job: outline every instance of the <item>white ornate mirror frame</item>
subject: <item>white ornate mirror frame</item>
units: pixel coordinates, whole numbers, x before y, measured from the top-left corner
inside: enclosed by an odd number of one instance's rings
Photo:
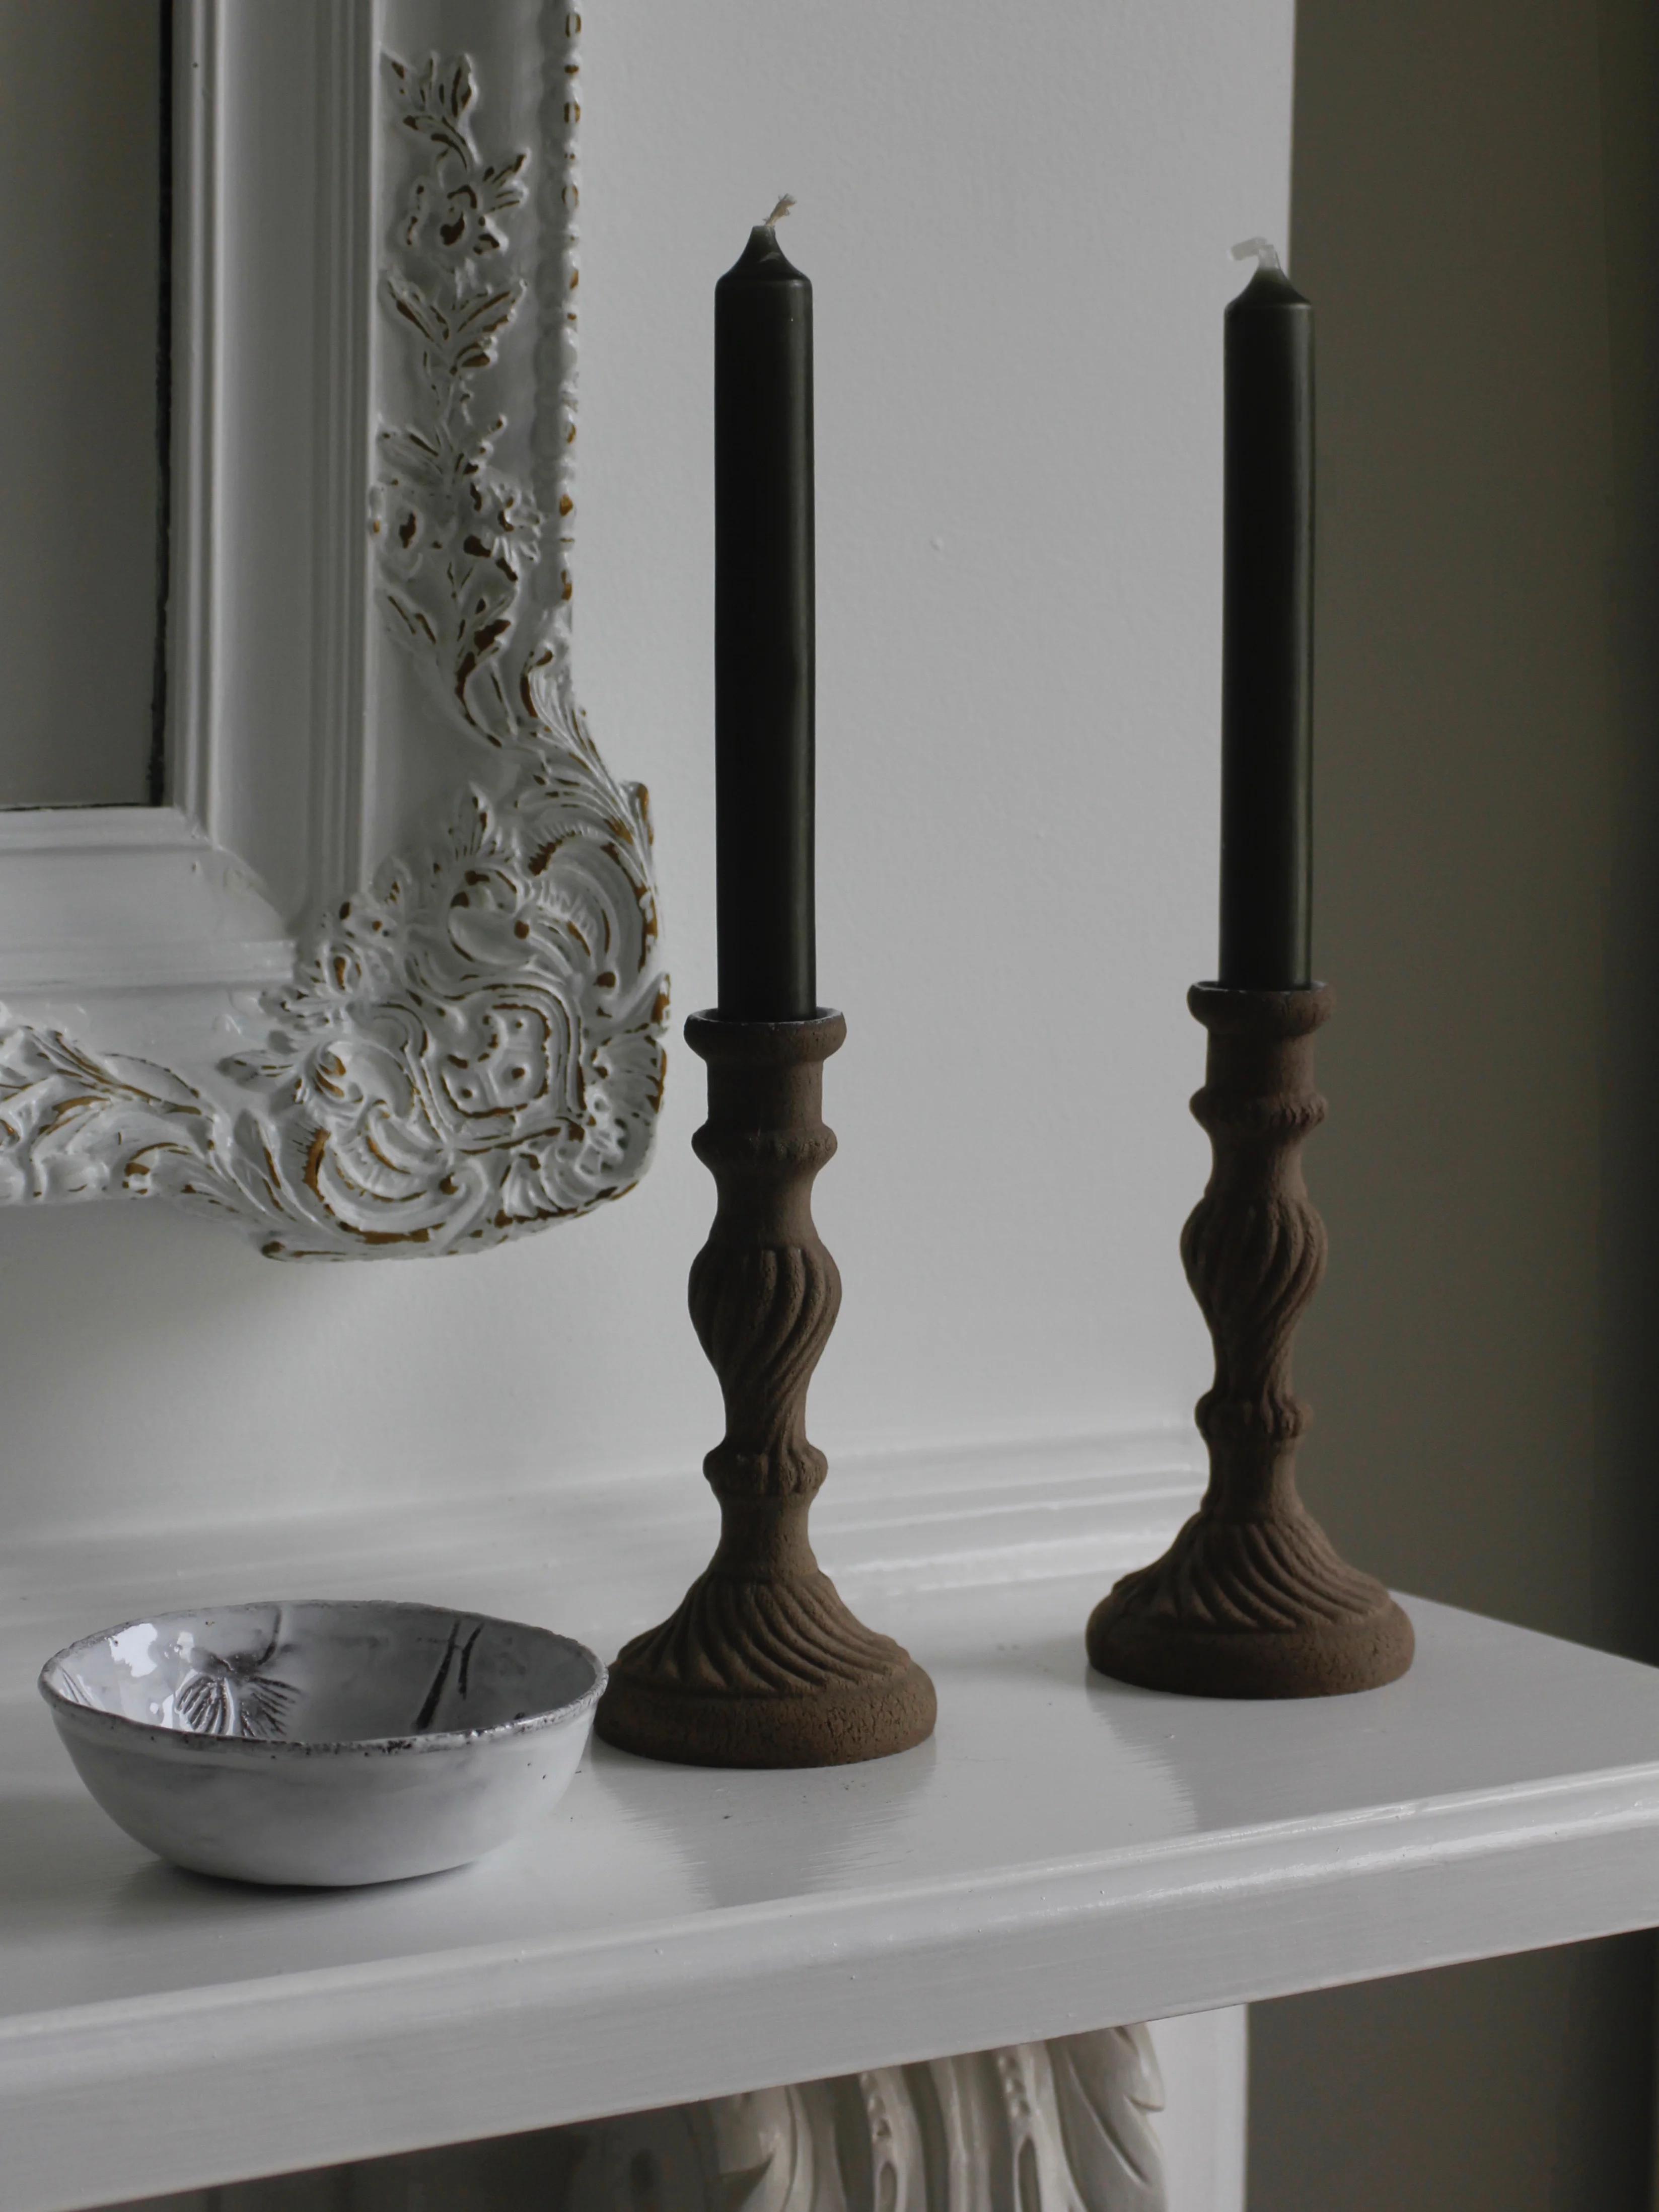
[[[173,500],[167,805],[0,812],[0,1200],[162,1196],[232,1218],[271,1256],[361,1257],[479,1249],[620,1196],[647,1165],[661,1090],[665,1006],[646,794],[606,769],[573,698],[569,663],[579,17],[536,0],[313,0],[303,7],[175,0]]]

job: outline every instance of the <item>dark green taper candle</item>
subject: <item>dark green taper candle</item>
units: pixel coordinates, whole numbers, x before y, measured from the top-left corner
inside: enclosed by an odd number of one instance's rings
[[[729,1019],[802,1020],[816,1012],[814,869],[814,564],[811,285],[780,251],[774,227],[788,202],[752,232],[744,253],[715,286],[715,665],[718,1013]]]
[[[1288,282],[1272,248],[1258,239],[1235,252],[1261,255],[1257,273],[1224,311],[1225,406],[1221,881],[1218,981],[1237,988],[1297,988],[1311,981],[1313,409],[1313,318],[1310,305]]]

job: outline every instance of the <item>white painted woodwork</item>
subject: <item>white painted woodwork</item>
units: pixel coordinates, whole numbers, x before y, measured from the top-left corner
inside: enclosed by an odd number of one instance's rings
[[[1164,2093],[1164,2106],[1154,2123],[1163,2158],[1168,2212],[1246,2212],[1248,2061],[1248,2014],[1243,2007],[1194,2013],[1149,2023]]]
[[[642,2198],[678,2212],[1244,2212],[1244,2012],[1237,2008],[893,2068],[550,2130],[522,2148],[523,2212],[636,2212]],[[472,2162],[455,2155],[428,2179],[409,2160],[351,2171],[345,2212],[413,2212],[420,2182],[441,2192],[446,2212],[474,2212],[465,2185]],[[204,2212],[301,2212],[301,2207],[262,2204],[258,2184]],[[477,2198],[477,2212],[521,2212],[511,2188]]]
[[[549,2193],[553,2212],[630,2212],[652,2199],[688,2212],[1169,2212],[1154,2121],[1164,2095],[1149,2030],[1134,2025],[902,2067],[872,2068],[833,2080],[747,2092],[697,2105],[596,2122],[563,2138],[578,2159]]]
[[[1035,2046],[634,2115],[147,2200],[144,2212],[1244,2212],[1244,2014],[1201,2014]],[[1050,2096],[1056,2053],[1062,2066],[1081,2058],[1093,2075],[1092,2112]],[[963,2142],[964,2120],[984,2127],[981,2141]]]
[[[767,1775],[671,1769],[596,1747],[544,1834],[460,1875],[349,1895],[272,1896],[201,1884],[149,1861],[80,1795],[39,1703],[25,1694],[0,1711],[0,1990],[3,2212],[43,2212],[291,2165],[298,2142],[314,2164],[980,2050],[1640,1925],[1659,1919],[1659,1673],[1429,1604],[1413,1603],[1420,1656],[1405,1680],[1360,1700],[1245,1705],[1159,1698],[1087,1676],[1081,1625],[1104,1579],[1146,1555],[1192,1501],[1196,1477],[1103,1471],[1060,1456],[840,1469],[820,1512],[822,1553],[864,1618],[902,1632],[940,1689],[938,1737],[908,1755],[856,1768]],[[362,1515],[25,1549],[13,1555],[0,1662],[10,1684],[75,1630],[173,1593],[225,1597],[289,1587],[422,1594],[547,1621],[608,1650],[659,1613],[707,1549],[710,1510],[692,1476],[387,1522]],[[191,2083],[189,2127],[179,2125],[179,2082]]]
[[[466,46],[425,51],[437,22],[412,0],[336,0],[304,13],[182,0],[176,88],[179,210],[172,805],[143,819],[115,809],[13,816],[0,842],[0,1203],[156,1195],[237,1222],[266,1255],[365,1259],[494,1245],[626,1194],[648,1165],[661,1097],[665,996],[647,799],[606,769],[574,699],[569,661],[577,211],[578,15],[518,0],[480,15],[453,10]],[[372,598],[426,686],[423,712],[365,619]],[[135,1041],[179,1019],[170,1044]]]

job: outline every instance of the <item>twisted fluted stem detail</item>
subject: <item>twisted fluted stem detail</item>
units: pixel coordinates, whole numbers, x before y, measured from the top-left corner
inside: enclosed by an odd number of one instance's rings
[[[1314,1035],[1331,1012],[1332,994],[1325,985],[1282,992],[1197,985],[1189,994],[1190,1009],[1209,1033],[1206,1079],[1191,1109],[1212,1141],[1213,1172],[1182,1235],[1182,1262],[1215,1346],[1215,1381],[1195,1410],[1210,1457],[1210,1481],[1201,1506],[1161,1559],[1120,1581],[1090,1618],[1088,1656],[1100,1672],[1148,1687],[1208,1696],[1286,1697],[1339,1693],[1381,1686],[1407,1671],[1414,1650],[1411,1625],[1380,1583],[1346,1564],[1301,1501],[1295,1484],[1295,1452],[1309,1413],[1291,1387],[1291,1339],[1324,1272],[1327,1237],[1302,1177],[1302,1147],[1327,1110],[1313,1081]]]
[[[781,1767],[849,1763],[908,1748],[931,1734],[936,1709],[932,1683],[898,1644],[860,1624],[817,1565],[808,1538],[807,1510],[826,1474],[826,1460],[805,1434],[806,1392],[840,1309],[840,1274],[811,1217],[811,1184],[836,1147],[822,1118],[822,1066],[846,1034],[842,1016],[827,1012],[806,1022],[770,1024],[691,1017],[686,1040],[708,1065],[708,1117],[692,1145],[715,1179],[719,1201],[710,1237],[691,1267],[689,1306],[700,1341],[721,1383],[727,1431],[703,1466],[721,1506],[721,1535],[713,1559],[670,1620],[627,1644],[616,1660],[595,1725],[605,1741],[648,1757],[711,1765]]]

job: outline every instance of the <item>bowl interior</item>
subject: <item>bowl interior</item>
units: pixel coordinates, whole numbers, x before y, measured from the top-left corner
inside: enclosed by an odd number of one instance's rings
[[[68,1703],[184,1732],[275,1741],[336,1743],[480,1730],[552,1712],[580,1701],[598,1686],[599,1664],[581,1646],[539,1627],[413,1603],[341,1601],[252,1604],[161,1615],[83,1639],[49,1662],[42,1680]]]

